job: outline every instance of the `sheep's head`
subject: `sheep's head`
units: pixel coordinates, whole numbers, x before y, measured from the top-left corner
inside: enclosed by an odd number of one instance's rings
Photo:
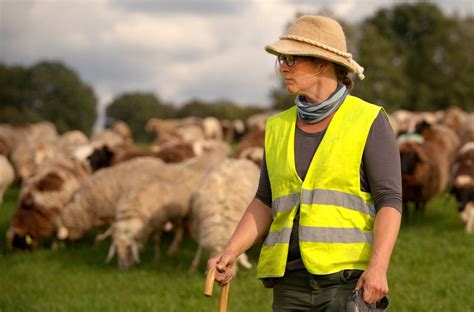
[[[139,236],[143,226],[143,222],[137,218],[133,218],[125,220],[118,221],[113,225],[112,242],[105,262],[110,262],[117,252],[118,264],[118,268],[124,270],[135,264],[140,263],[139,252],[142,247]]]
[[[31,202],[29,197],[26,197],[21,200],[20,208],[15,213],[12,220],[12,225],[8,231],[7,235],[7,239],[9,243],[14,249],[18,250],[33,249],[43,240],[52,237],[55,229],[54,222],[55,216],[57,213],[57,209],[44,209],[43,207],[35,205]]]

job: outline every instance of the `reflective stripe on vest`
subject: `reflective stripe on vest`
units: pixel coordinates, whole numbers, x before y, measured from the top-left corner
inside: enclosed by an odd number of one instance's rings
[[[276,277],[284,275],[289,244],[294,218],[299,208],[300,212],[299,245],[303,262],[307,270],[314,274],[329,274],[345,269],[366,269],[370,257],[375,213],[371,195],[360,190],[360,167],[366,140],[372,124],[381,108],[349,95],[333,117],[313,158],[304,181],[297,175],[294,159],[294,142],[296,122],[296,108],[294,107],[270,118],[267,122],[265,145],[267,167],[272,191],[272,200],[273,220],[261,251],[257,270],[259,278],[266,277]]]

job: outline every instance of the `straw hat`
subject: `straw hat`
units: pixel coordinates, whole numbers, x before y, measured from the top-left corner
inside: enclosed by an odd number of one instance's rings
[[[365,69],[352,59],[352,55],[347,52],[345,36],[341,26],[336,20],[321,16],[311,16],[307,15],[299,18],[288,30],[284,35],[280,36],[279,41],[265,47],[266,51],[277,56],[278,54],[312,56],[327,60],[341,65],[345,67],[351,72],[356,73],[360,79],[364,79],[363,70]]]

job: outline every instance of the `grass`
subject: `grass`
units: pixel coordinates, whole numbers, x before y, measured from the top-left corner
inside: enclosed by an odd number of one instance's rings
[[[203,293],[205,255],[199,273],[191,274],[187,273],[197,246],[190,238],[186,239],[182,248],[175,256],[163,256],[158,264],[154,263],[152,246],[147,246],[142,255],[142,264],[123,272],[118,270],[114,264],[105,264],[103,260],[108,250],[107,241],[94,246],[94,232],[82,241],[67,243],[63,248],[51,250],[44,247],[29,253],[13,253],[5,250],[5,233],[17,203],[18,189],[14,188],[7,192],[4,204],[0,209],[0,245],[3,252],[0,256],[0,311],[216,311],[218,303],[218,288],[212,298],[204,298]],[[466,235],[451,198],[438,198],[429,204],[425,214],[405,216],[398,242],[393,255],[389,274],[391,311],[474,311],[474,237]],[[241,271],[230,287],[229,311],[271,311],[272,293],[263,287],[256,277],[255,269]],[[250,250],[251,260],[256,263],[259,249],[255,247]],[[170,244],[170,237],[165,237],[162,251]]]

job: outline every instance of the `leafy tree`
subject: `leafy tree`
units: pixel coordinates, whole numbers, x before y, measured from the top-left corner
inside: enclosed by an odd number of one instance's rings
[[[219,100],[211,102],[206,102],[198,99],[194,99],[184,104],[177,112],[177,117],[184,117],[191,116],[202,117],[200,118],[211,116],[215,117],[219,119],[226,119],[230,120],[239,119],[245,119],[254,114],[264,111],[264,108],[257,107],[253,106],[240,106],[230,101],[226,100]]]
[[[133,134],[134,140],[141,142],[148,142],[153,139],[154,135],[146,132],[145,127],[148,120],[153,117],[163,118],[163,119],[175,117],[175,110],[171,105],[163,104],[160,101],[156,96],[150,93],[133,92],[131,93],[125,93],[118,96],[111,102],[106,111],[107,119],[107,123],[110,124],[117,120],[123,121],[129,125]]]
[[[91,130],[96,117],[96,98],[91,87],[83,83],[79,77],[73,70],[58,62],[41,62],[30,68],[0,66],[0,122],[19,123],[35,122],[41,120],[47,120],[53,122],[60,132],[77,129],[89,134]]]
[[[474,64],[472,57],[474,50],[472,43],[474,39],[474,31],[472,19],[462,20],[457,17],[447,17],[433,3],[421,2],[413,4],[400,4],[389,9],[381,9],[373,16],[364,21],[361,28],[361,38],[359,44],[359,60],[366,70],[366,80],[360,84],[360,88],[356,88],[356,93],[365,99],[385,106],[390,109],[404,108],[411,110],[424,110],[443,109],[454,104],[467,109],[474,94],[472,87],[474,80],[472,73],[474,69]]]

